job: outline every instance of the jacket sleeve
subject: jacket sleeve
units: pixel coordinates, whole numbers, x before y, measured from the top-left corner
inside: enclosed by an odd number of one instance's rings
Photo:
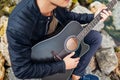
[[[21,79],[39,78],[40,78],[50,75],[57,73],[61,73],[65,72],[65,66],[64,61],[62,61],[51,63],[37,63],[32,61],[31,58],[31,43],[29,39],[29,37],[28,37],[24,34],[14,30],[15,29],[7,29],[7,33],[8,45],[10,46],[8,46],[11,62],[13,71],[16,77],[20,78]]]
[[[80,22],[82,24],[90,23],[94,18],[94,14],[80,13],[71,12],[66,9],[64,9],[64,15],[66,16],[66,20],[71,20],[69,21],[74,20]]]

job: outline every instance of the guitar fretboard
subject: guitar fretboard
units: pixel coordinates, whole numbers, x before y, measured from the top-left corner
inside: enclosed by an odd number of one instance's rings
[[[79,40],[82,40],[94,27],[101,19],[100,13],[86,26],[80,33],[79,33],[77,37],[78,37]],[[117,3],[117,0],[113,0],[111,1],[106,5],[108,10],[112,10],[113,6]]]

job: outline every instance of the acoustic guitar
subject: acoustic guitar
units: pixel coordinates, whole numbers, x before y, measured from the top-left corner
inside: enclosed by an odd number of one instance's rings
[[[84,43],[84,38],[93,28],[100,20],[101,18],[99,13],[85,28],[82,28],[79,22],[76,21],[72,21],[66,25],[64,29],[56,35],[52,37],[42,41],[38,43],[34,46],[32,48],[31,58],[34,60],[37,60],[45,63],[46,62],[50,62],[62,60],[63,58],[72,52],[76,51],[79,52],[79,57],[83,56],[89,49],[89,46],[88,45]],[[73,71],[73,69],[71,70],[66,71],[66,73],[60,73],[53,75],[51,75],[42,79],[43,80],[69,80],[69,78],[71,75]],[[117,2],[117,0],[113,0],[111,1],[107,4],[108,10],[111,10],[113,7]],[[80,49],[81,47],[81,51],[77,51],[79,47]]]

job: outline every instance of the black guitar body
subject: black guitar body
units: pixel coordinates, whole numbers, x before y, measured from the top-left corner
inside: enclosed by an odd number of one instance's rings
[[[71,21],[71,22],[66,25],[66,26],[61,32],[54,36],[50,38],[40,42],[34,46],[32,48],[32,52],[31,57],[34,61],[35,60],[42,62],[48,62],[57,61],[55,60],[59,61],[61,59],[62,59],[71,52],[76,51],[78,52],[76,52],[77,55],[78,53],[80,57],[86,53],[88,51],[89,47],[88,45],[84,43],[84,41],[78,39],[77,36],[83,29],[78,22],[74,21]],[[42,80],[67,80],[70,75],[71,75],[73,70],[70,70],[65,73],[61,74],[62,73],[58,74],[60,73],[54,75],[43,78]],[[78,46],[79,44],[78,48],[74,50],[70,51],[72,50],[68,50],[66,46],[67,40],[68,40],[72,37],[75,37],[78,41]],[[77,51],[77,50],[79,47],[81,50],[81,51]],[[56,54],[57,56],[55,56]],[[57,57],[58,55],[59,57]],[[60,57],[60,59],[58,58]]]

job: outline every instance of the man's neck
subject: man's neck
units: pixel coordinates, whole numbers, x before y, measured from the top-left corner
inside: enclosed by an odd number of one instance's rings
[[[45,16],[51,16],[53,11],[56,7],[56,6],[50,3],[49,0],[37,0],[37,4],[42,15],[43,14]]]

